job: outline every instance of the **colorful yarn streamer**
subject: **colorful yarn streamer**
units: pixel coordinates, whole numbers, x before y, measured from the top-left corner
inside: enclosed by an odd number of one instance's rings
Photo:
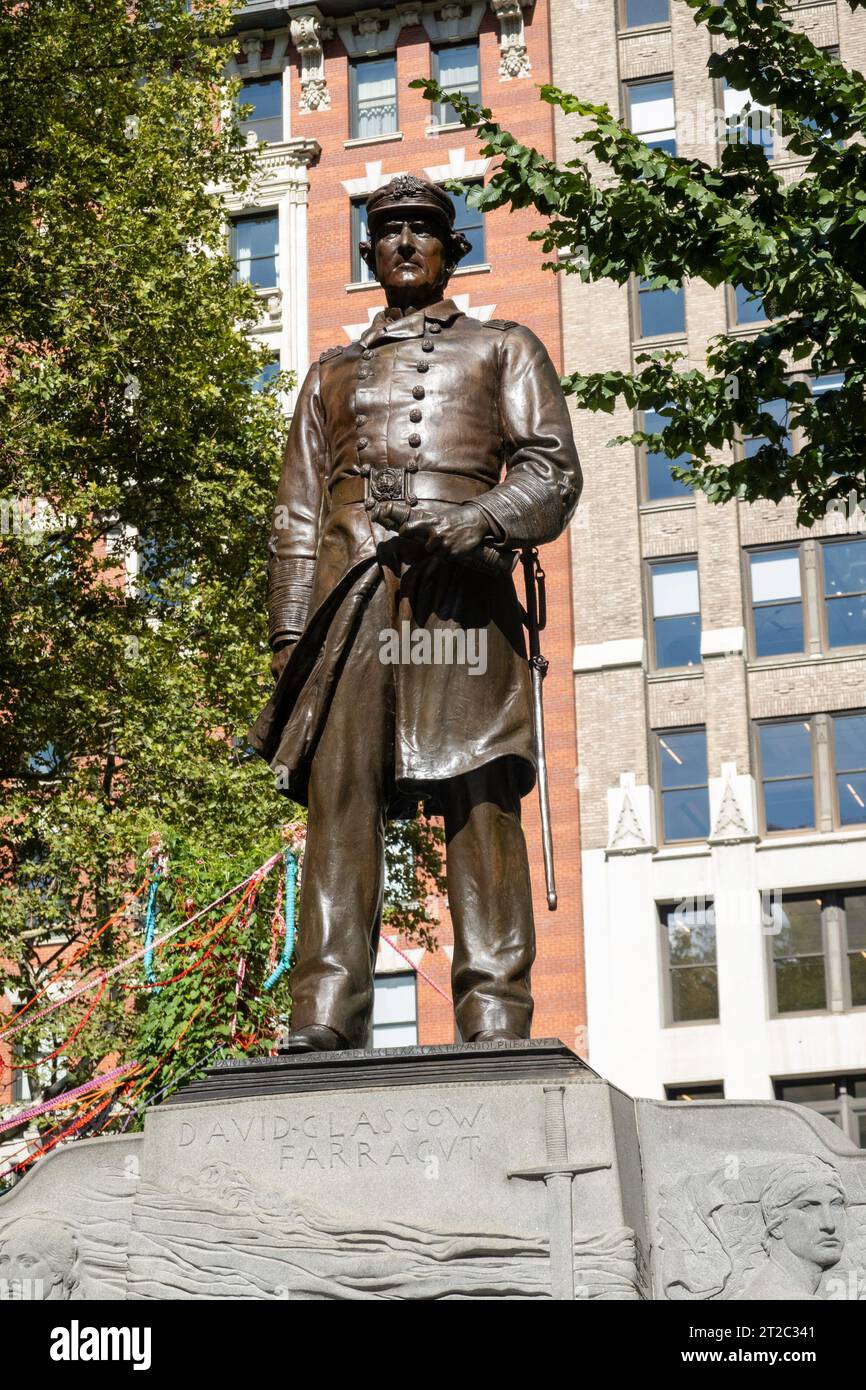
[[[19,1113],[0,1124],[0,1134],[40,1115],[61,1107],[80,1095],[102,1086],[115,1079],[125,1075],[132,1070],[140,1068],[140,1064],[133,1061],[102,1074],[79,1086],[53,1099]]]
[[[143,959],[145,975],[147,982],[152,985],[156,983],[156,974],[153,961],[157,916],[156,901],[161,875],[161,868],[158,862],[150,880],[145,915],[145,949]]]
[[[273,987],[289,967],[294,950],[296,933],[295,892],[297,879],[298,865],[296,855],[288,846],[283,852],[285,864],[284,909],[284,936],[282,952],[278,964],[263,984],[263,990],[267,992]]]
[[[13,1026],[0,1029],[0,1041],[12,1037],[66,1004],[95,988],[103,980],[111,979],[137,961],[143,958],[145,951],[142,947],[114,966],[103,972],[95,979],[87,981],[34,1014],[28,1019]],[[154,949],[169,940],[185,927],[191,925],[240,890],[246,887],[255,879],[262,879],[279,860],[281,856],[277,853],[264,862],[259,868],[196,913],[170,929],[153,942]]]

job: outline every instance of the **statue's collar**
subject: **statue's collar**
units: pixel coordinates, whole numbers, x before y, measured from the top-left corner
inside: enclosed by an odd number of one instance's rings
[[[368,347],[377,342],[389,339],[423,337],[426,322],[434,321],[446,326],[463,314],[452,299],[445,299],[408,315],[402,315],[397,310],[388,309],[382,310],[376,315],[368,329],[361,335],[359,342],[364,347]]]

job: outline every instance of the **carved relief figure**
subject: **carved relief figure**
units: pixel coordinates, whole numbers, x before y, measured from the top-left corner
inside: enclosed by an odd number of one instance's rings
[[[21,1217],[0,1229],[0,1301],[68,1301],[78,1286],[78,1254],[76,1238],[70,1229],[56,1220],[46,1217]]]
[[[863,1298],[866,1293],[864,1262],[866,1247],[866,1194],[858,1189],[857,1170],[849,1176],[848,1191],[836,1166],[819,1156],[805,1154],[761,1166],[740,1168],[734,1177],[725,1170],[689,1174],[662,1190],[658,1237],[663,1296],[675,1300],[775,1300]]]
[[[781,1164],[768,1181],[761,1195],[760,1206],[765,1228],[763,1247],[770,1258],[741,1296],[746,1300],[783,1300],[816,1299],[823,1274],[838,1264],[844,1250],[846,1235],[846,1197],[838,1171],[819,1157],[805,1156]]]

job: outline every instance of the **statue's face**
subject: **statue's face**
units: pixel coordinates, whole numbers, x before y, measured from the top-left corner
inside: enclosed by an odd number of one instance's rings
[[[792,1253],[824,1269],[830,1268],[839,1262],[844,1246],[846,1230],[846,1213],[844,1199],[836,1188],[827,1184],[817,1184],[798,1196],[789,1206],[778,1228],[779,1236]]]
[[[362,247],[362,253],[385,291],[390,304],[432,302],[447,282],[451,268],[448,258],[447,235],[437,217],[419,213],[408,216],[398,215],[378,226],[372,247]]]
[[[0,1301],[47,1300],[63,1298],[62,1281],[52,1268],[43,1252],[29,1240],[12,1235],[0,1242]]]

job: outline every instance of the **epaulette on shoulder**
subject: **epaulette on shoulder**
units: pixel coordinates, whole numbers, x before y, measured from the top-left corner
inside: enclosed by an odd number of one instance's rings
[[[505,331],[519,326],[516,321],[497,319],[487,319],[486,326],[503,331]]]
[[[322,364],[331,359],[342,354],[344,350],[343,346],[336,346],[327,349],[321,353],[318,360],[320,364]]]

